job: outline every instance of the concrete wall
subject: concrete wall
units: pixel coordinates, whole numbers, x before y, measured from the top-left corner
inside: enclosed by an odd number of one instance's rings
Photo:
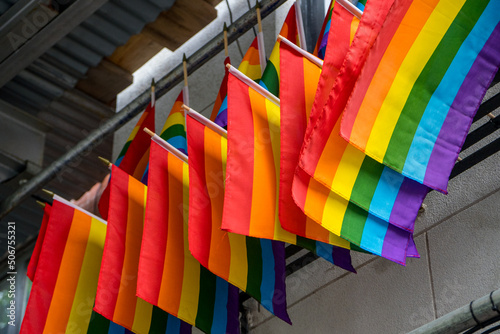
[[[287,288],[289,311],[294,326],[289,325],[274,317],[251,300],[244,304],[249,309],[250,333],[405,333],[474,300],[500,287],[500,227],[500,154],[496,154],[452,180],[449,185],[449,195],[444,195],[434,191],[429,194],[425,201],[427,208],[420,216],[416,224],[415,242],[421,255],[421,259],[409,259],[406,268],[384,259],[353,252],[353,260],[358,273],[352,274],[331,265],[322,259],[314,261],[287,278]],[[184,52],[189,56],[208,40],[220,31],[223,21],[230,21],[224,1],[218,8],[219,16],[204,33],[197,36],[174,53],[166,51],[154,59],[136,75],[134,84],[121,94],[118,99],[118,110],[148,87],[152,76],[158,79],[180,63]],[[223,75],[223,54],[221,53],[201,69],[189,76],[191,107],[209,116]],[[263,22],[266,33],[266,51],[270,53],[276,35],[291,4],[290,1]],[[181,84],[157,101],[156,130],[159,132],[181,88]],[[115,157],[136,121],[135,119],[115,133]],[[231,0],[234,20],[247,10],[246,1]],[[235,43],[230,45],[230,54],[233,64],[239,65],[241,58]],[[251,31],[239,39],[244,53],[254,37]]]

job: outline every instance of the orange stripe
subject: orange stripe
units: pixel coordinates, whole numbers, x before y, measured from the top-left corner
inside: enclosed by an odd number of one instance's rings
[[[244,205],[251,205],[251,210],[249,230],[249,235],[253,236],[258,235],[264,238],[274,239],[274,224],[276,212],[276,200],[277,196],[276,189],[277,182],[274,164],[274,155],[270,144],[271,138],[267,116],[267,111],[264,97],[251,88],[248,88],[251,105],[254,128],[254,152],[253,161],[254,163],[252,203],[244,203]]]
[[[340,117],[336,123],[332,131],[329,136],[315,170],[314,175],[315,179],[321,180],[329,185],[331,185],[345,150],[348,144],[348,142],[344,140],[338,140],[339,136],[340,126]]]
[[[206,127],[204,128],[205,160],[205,176],[210,199],[211,199],[212,225],[212,229],[209,260],[209,269],[227,281],[229,279],[230,257],[230,246],[227,232],[224,232],[220,229],[222,221],[222,216],[224,193],[224,187],[223,168],[220,157],[227,156],[227,152],[222,152],[221,147],[221,141],[225,139]]]
[[[143,230],[145,186],[136,180],[130,179],[133,177],[128,175],[128,206],[127,225],[125,235],[125,251],[120,285],[116,304],[113,317],[114,321],[119,323],[128,328],[132,328],[134,321],[137,300],[136,293],[138,264],[142,237]]]
[[[359,126],[364,131],[354,131],[351,135],[352,140],[362,147],[365,147],[376,119],[383,103],[392,85],[393,81],[386,78],[394,78],[406,56],[425,23],[439,1],[437,0],[431,0],[424,6],[414,2],[408,10],[386,50],[383,57],[379,63],[369,86],[358,110],[371,110],[371,112],[358,113],[354,122],[353,127]]]
[[[349,44],[352,44],[355,34],[359,25],[360,21],[357,17],[354,16],[351,22],[351,26],[350,37]]]
[[[317,88],[317,83],[319,82],[321,71],[318,66],[314,64],[305,58],[303,58],[303,67],[304,83],[315,83],[313,84],[305,84],[304,87],[305,101],[306,121],[308,121],[314,102],[315,97]]]
[[[59,270],[57,279],[46,322],[44,329],[44,333],[62,333],[66,332],[67,323],[72,309],[73,299],[75,294],[86,249],[91,225],[92,218],[79,210],[74,210],[74,214],[70,230]]]
[[[168,163],[168,178],[169,204],[167,242],[164,260],[164,270],[159,295],[158,304],[162,309],[167,310],[175,316],[177,316],[180,305],[183,281],[184,263],[184,233],[183,210],[183,197],[178,195],[183,193],[182,177],[180,179],[176,175],[182,175],[183,171],[183,163],[178,159],[169,154]],[[175,268],[176,274],[171,276],[172,270],[166,268]]]
[[[138,163],[136,167],[132,176],[138,180],[141,180],[148,164],[149,162],[149,155],[150,149],[149,147]]]

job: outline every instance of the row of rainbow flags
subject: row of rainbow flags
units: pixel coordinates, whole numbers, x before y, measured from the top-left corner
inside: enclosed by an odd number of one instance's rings
[[[407,257],[420,257],[413,241],[414,224],[426,194],[432,189],[446,193],[447,183],[473,117],[500,64],[500,0],[372,0],[354,6],[345,0],[332,1],[313,55],[304,50],[305,42],[298,3],[291,7],[265,68],[261,30],[236,70],[225,53],[226,73],[209,120],[189,108],[187,79],[159,135],[155,135],[155,100],[153,91],[151,102],[137,123],[111,171],[111,179],[98,204],[102,219],[55,195],[52,205],[46,204],[40,233],[27,271],[33,285],[21,333],[81,332],[94,333],[191,333],[192,325],[207,333],[239,333],[239,290],[246,292],[277,317],[291,324],[287,311],[285,279],[285,243],[301,246],[335,265],[352,272],[351,251],[374,254],[405,266]]]

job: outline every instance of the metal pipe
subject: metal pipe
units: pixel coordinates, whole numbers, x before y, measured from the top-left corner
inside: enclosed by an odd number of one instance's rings
[[[473,301],[471,305],[467,304],[458,309],[447,314],[429,323],[410,332],[410,334],[449,333],[459,333],[464,331],[477,325],[475,318],[481,323],[483,323],[491,319],[500,315],[497,311],[500,304],[500,289],[493,292],[474,301]],[[497,310],[494,311],[495,306]]]
[[[103,123],[101,127],[94,130],[84,139],[77,144],[74,148],[67,152],[1,202],[0,207],[0,219],[4,217],[32,193],[38,190],[51,180],[71,162],[82,157],[100,143],[104,138],[112,133],[142,111],[150,101],[150,91],[149,87],[144,92],[113,116]],[[202,47],[188,59],[187,70],[191,73],[199,68],[224,49],[223,31]],[[228,43],[233,42],[257,23],[256,10],[251,10],[246,13],[228,28]],[[157,82],[156,87],[156,97],[161,97],[183,80],[183,68],[182,63]],[[261,17],[266,17],[287,0],[261,0]]]

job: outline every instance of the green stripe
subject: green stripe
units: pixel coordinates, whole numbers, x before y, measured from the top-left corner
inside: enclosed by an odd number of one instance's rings
[[[247,255],[248,266],[247,287],[246,292],[253,297],[258,301],[261,301],[261,287],[263,271],[262,250],[259,239],[250,237],[246,237]]]
[[[93,310],[92,313],[89,324],[88,328],[87,333],[92,334],[107,334],[109,330],[110,322],[110,321],[98,313],[94,312]]]
[[[360,246],[361,241],[366,220],[368,216],[368,212],[364,210],[355,204],[349,202],[343,221],[341,231],[341,235],[346,238],[347,238],[352,242]]]
[[[118,159],[124,156],[126,153],[132,141],[128,141],[130,142],[126,142],[121,151],[117,159]]]
[[[274,64],[271,60],[267,62],[266,67],[262,76],[261,81],[265,84],[269,91],[277,97],[279,97],[279,87],[280,79],[277,71],[276,66],[280,66],[280,64]],[[273,49],[270,59],[274,59],[274,55],[277,51],[278,55],[279,60],[279,43],[276,43]]]
[[[214,310],[216,295],[216,276],[210,272],[204,267],[200,266],[200,294],[198,306],[198,310],[195,323],[196,327],[202,330],[208,334],[211,330],[214,314]]]
[[[153,306],[151,321],[150,330],[149,329],[149,334],[165,334],[167,326],[168,318],[168,313],[155,306]]]
[[[316,241],[315,241],[311,239],[305,238],[297,235],[296,240],[296,245],[306,249],[316,254]]]
[[[185,138],[186,138],[186,132],[183,124],[175,124],[166,129],[160,136],[162,139],[167,140],[173,137],[177,136],[181,136]]]
[[[384,163],[394,167],[397,171],[402,171],[407,156],[416,131],[423,114],[434,92],[444,76],[460,47],[471,31],[487,5],[489,1],[468,0],[463,6],[427,63],[415,83],[412,89],[398,120],[387,149],[384,159]]]
[[[376,189],[381,176],[384,169],[384,165],[379,163],[372,159],[366,156],[360,168],[354,185],[351,193],[350,200],[357,204],[362,206],[366,209],[368,209]]]

